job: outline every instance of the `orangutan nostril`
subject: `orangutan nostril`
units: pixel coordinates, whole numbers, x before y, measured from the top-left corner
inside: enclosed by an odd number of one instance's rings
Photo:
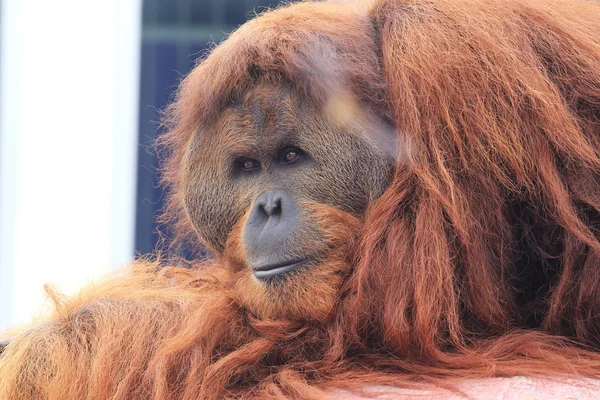
[[[266,196],[258,202],[258,206],[262,209],[265,214],[270,217],[282,213],[281,198],[277,193],[273,195],[268,195]]]

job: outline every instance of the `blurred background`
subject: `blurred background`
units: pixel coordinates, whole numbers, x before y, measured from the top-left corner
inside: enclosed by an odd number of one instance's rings
[[[157,161],[151,147],[158,130],[159,112],[169,101],[180,80],[193,66],[196,60],[238,26],[267,7],[276,5],[276,1],[246,0],[0,0],[0,330],[29,322],[46,308],[43,286],[47,282],[66,294],[73,294],[81,287],[126,264],[138,253],[150,253],[157,244],[155,217],[163,205],[163,196],[155,176]]]

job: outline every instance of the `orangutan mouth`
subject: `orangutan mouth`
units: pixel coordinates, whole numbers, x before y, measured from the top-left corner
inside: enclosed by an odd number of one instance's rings
[[[279,263],[273,264],[269,264],[256,267],[253,268],[253,271],[256,278],[261,279],[272,278],[277,276],[281,276],[298,268],[308,263],[309,259],[303,259],[296,261],[284,261]]]

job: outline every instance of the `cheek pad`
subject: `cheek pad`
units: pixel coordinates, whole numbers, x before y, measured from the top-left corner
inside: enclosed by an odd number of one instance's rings
[[[210,174],[201,174],[194,182],[186,181],[184,191],[184,206],[190,222],[204,244],[219,254],[223,251],[227,238],[236,222],[243,214],[248,202],[244,200],[243,189],[232,184],[228,178]]]

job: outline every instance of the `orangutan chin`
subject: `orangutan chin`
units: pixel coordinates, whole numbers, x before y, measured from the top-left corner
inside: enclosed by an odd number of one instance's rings
[[[421,379],[546,374],[600,377],[600,2],[579,0],[377,0],[297,3],[263,13],[234,32],[187,76],[165,117],[170,130],[158,143],[163,159],[162,179],[171,199],[163,217],[172,225],[175,238],[208,247],[216,257],[185,270],[176,260],[136,261],[133,272],[94,286],[67,300],[52,294],[57,307],[53,317],[11,339],[0,360],[0,399],[122,399],[323,398],[330,388],[358,388],[366,383],[402,384]]]

